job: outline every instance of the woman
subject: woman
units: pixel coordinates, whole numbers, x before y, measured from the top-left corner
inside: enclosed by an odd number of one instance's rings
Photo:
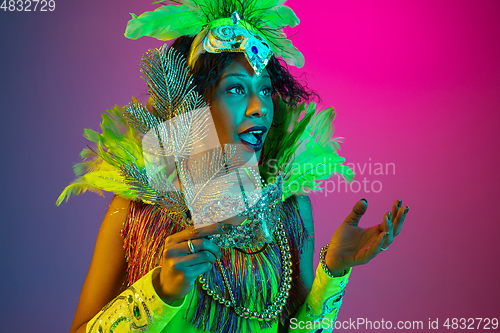
[[[320,253],[321,263],[313,276],[314,231],[310,202],[304,192],[317,188],[316,183],[337,171],[348,176],[331,139],[332,110],[328,109],[316,116],[311,103],[301,121],[296,120],[312,95],[294,79],[274,56],[278,54],[293,64],[300,65],[303,61],[299,52],[286,40],[273,38],[272,34],[281,31],[274,28],[299,23],[292,11],[277,1],[264,11],[259,1],[237,2],[184,1],[177,6],[168,5],[134,18],[129,23],[126,34],[131,38],[147,35],[162,39],[170,39],[184,34],[196,37],[179,37],[172,47],[150,52],[143,60],[143,71],[147,76],[152,99],[151,114],[135,101],[126,108],[110,110],[113,117],[103,116],[103,135],[88,130],[85,136],[98,144],[99,153],[85,149],[81,156],[95,158],[74,169],[80,174],[86,173],[62,194],[58,203],[68,194],[87,190],[109,190],[116,194],[105,217],[98,236],[94,254],[70,332],[186,331],[239,332],[315,331],[332,329],[352,266],[366,263],[389,246],[400,231],[408,208],[403,207],[401,200],[395,202],[381,224],[365,229],[357,226],[367,207],[366,199],[360,200]],[[198,217],[190,192],[188,164],[180,159],[185,152],[174,151],[177,185],[165,179],[155,188],[147,167],[144,138],[154,131],[162,149],[177,146],[159,133],[160,121],[174,121],[191,112],[203,109],[204,101],[208,103],[220,146],[210,156],[222,155],[226,174],[237,174],[245,207],[230,219],[201,228],[192,228]],[[254,155],[259,162],[261,174],[241,176],[231,164],[231,146],[242,145],[241,155],[246,162]],[[248,205],[252,191],[243,190],[243,182],[262,179],[265,185],[252,205]],[[321,155],[324,162],[297,173],[305,156],[311,159]],[[183,70],[183,58],[187,59],[192,77]],[[128,124],[126,133],[119,132],[118,125]],[[140,182],[144,175],[149,177],[147,182]],[[183,141],[179,134],[174,140]]]

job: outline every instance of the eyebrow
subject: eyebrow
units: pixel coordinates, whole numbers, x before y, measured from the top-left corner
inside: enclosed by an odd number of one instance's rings
[[[225,79],[231,77],[237,77],[245,79],[250,77],[249,76],[244,74],[238,73],[232,73],[230,74],[225,75],[222,79]],[[269,78],[271,77],[267,74],[266,74],[260,78],[264,79],[267,78],[271,79]]]

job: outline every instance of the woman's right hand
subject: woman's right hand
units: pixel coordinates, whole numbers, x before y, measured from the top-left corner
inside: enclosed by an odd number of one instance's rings
[[[162,259],[162,265],[160,273],[153,280],[153,285],[157,293],[165,303],[172,305],[173,303],[182,299],[190,292],[193,287],[198,276],[210,270],[214,264],[216,260],[222,258],[222,253],[219,247],[205,237],[215,234],[220,234],[228,232],[232,228],[232,224],[226,224],[216,223],[207,227],[196,229],[192,227],[171,235],[166,238]],[[195,253],[191,253],[188,243],[190,239]]]

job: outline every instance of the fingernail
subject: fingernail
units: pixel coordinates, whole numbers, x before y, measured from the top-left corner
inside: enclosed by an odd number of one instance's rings
[[[224,231],[228,231],[232,230],[233,226],[230,224],[223,224],[222,226],[222,230]]]
[[[405,209],[404,214],[407,214],[409,210],[409,206],[408,205]]]
[[[361,200],[365,201],[365,203],[367,203],[367,199],[363,198]]]
[[[400,198],[398,202],[397,206],[398,210],[400,208],[402,203],[402,199]]]
[[[392,214],[390,211],[388,214],[388,220],[391,220],[392,218]]]

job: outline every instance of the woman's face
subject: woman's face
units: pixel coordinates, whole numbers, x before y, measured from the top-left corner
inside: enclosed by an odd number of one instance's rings
[[[231,65],[226,67],[220,78],[216,87],[213,91],[210,100],[211,112],[221,145],[228,144],[242,144],[247,154],[255,154],[258,161],[262,147],[273,119],[274,110],[271,96],[272,90],[271,79],[266,69],[258,77],[242,53],[238,54]]]

